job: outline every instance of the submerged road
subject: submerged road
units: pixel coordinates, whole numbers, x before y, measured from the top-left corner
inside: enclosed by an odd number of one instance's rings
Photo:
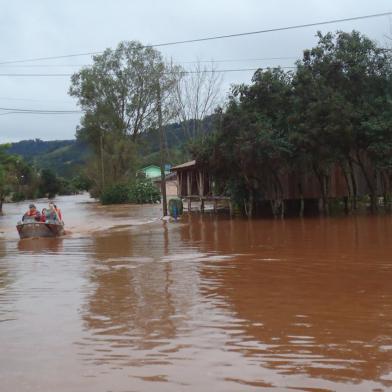
[[[182,391],[392,391],[392,216],[379,216],[270,220],[229,219],[223,216],[193,214],[176,223],[161,223],[159,206],[100,206],[84,195],[58,198],[70,235],[60,239],[19,240],[14,225],[26,208],[26,203],[4,205],[5,215],[0,217],[0,390],[21,392]]]

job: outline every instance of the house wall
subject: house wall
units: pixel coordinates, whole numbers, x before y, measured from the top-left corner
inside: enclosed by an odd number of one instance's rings
[[[159,167],[151,167],[149,168],[145,168],[147,169],[143,170],[147,178],[152,178],[157,177],[161,175]]]
[[[209,177],[206,173],[201,171],[193,166],[185,169],[177,170],[178,186],[178,196],[182,197],[189,196],[206,196],[211,194],[210,186]]]

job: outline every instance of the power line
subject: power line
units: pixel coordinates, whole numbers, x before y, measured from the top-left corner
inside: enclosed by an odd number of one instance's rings
[[[293,60],[298,59],[298,56],[293,56],[289,57],[283,56],[285,57],[275,57],[253,58],[245,58],[223,59],[197,60],[189,61],[176,61],[176,64],[188,64],[209,63],[241,62],[254,61],[258,61],[281,60]],[[87,67],[93,64],[31,64],[29,65],[13,65],[12,68],[52,68],[57,67],[55,68],[78,67]],[[10,68],[7,66],[2,66],[0,65],[2,69],[3,68]]]
[[[187,71],[179,72],[185,74],[205,73],[203,72],[214,73],[226,73],[233,72],[252,71],[256,71],[258,70],[279,68],[284,69],[296,69],[296,67],[294,66],[281,66],[277,65],[279,66],[265,66],[254,68],[244,68],[230,69],[226,69],[218,70],[220,69],[212,70],[204,70],[196,71],[198,70],[192,71]]]
[[[297,57],[292,56],[294,57],[275,57],[255,58],[248,58],[240,59],[242,58],[236,59],[223,59],[213,60],[215,59],[207,60],[183,61],[179,61],[178,63],[187,64],[209,63],[213,63],[232,62],[240,62],[251,61],[282,60],[293,60],[298,59],[298,55]]]
[[[266,69],[270,68],[271,69],[275,68],[288,69],[295,69],[295,66],[282,66],[276,65],[278,66],[265,66],[254,68],[247,68],[227,69],[201,70],[199,71],[195,70],[191,70],[179,71],[179,73],[184,74],[208,73],[225,73],[234,72],[251,71],[255,71],[261,69]],[[0,73],[0,78],[1,76],[10,77],[69,77],[73,75],[73,74],[40,73]]]
[[[10,111],[8,112],[0,113],[0,116],[2,116],[14,114],[31,114],[38,115],[36,114],[43,115],[64,115],[75,114],[79,114],[83,112],[64,113],[54,112],[41,111],[43,112],[38,111],[36,112],[32,112],[14,111]]]
[[[17,101],[36,102],[48,102],[55,103],[53,102],[62,103],[66,103],[68,104],[73,103],[73,100],[69,99],[70,100],[58,100],[52,99],[54,100],[47,99],[27,98],[20,98],[8,97],[0,96],[0,101]]]
[[[85,56],[89,56],[97,54],[102,54],[103,52],[102,51],[98,52],[92,52],[73,54],[57,56],[44,57],[27,59],[6,61],[0,62],[0,65],[6,64],[21,63],[35,61],[43,61],[57,59],[75,57]]]
[[[82,111],[76,110],[56,110],[36,109],[16,108],[10,108],[0,107],[0,111],[12,112],[23,113],[28,113],[49,114],[65,114],[78,113],[82,113]],[[4,113],[7,114],[9,113]]]
[[[305,24],[295,25],[283,27],[268,29],[261,30],[249,32],[224,35],[202,38],[164,43],[152,45],[149,46],[153,47],[158,47],[174,45],[189,43],[201,42],[222,39],[238,37],[267,33],[272,32],[283,31],[316,26],[350,21],[368,19],[372,18],[392,15],[392,11],[388,12],[354,17],[331,20],[321,22],[317,22]]]
[[[203,42],[215,40],[254,35],[280,31],[284,31],[330,24],[374,18],[392,15],[392,11],[388,12],[346,18],[336,19],[318,22],[274,28],[247,32],[222,35],[193,39],[146,45],[143,47],[157,47],[170,46],[189,43]],[[56,56],[45,57],[16,60],[12,60],[0,62],[0,65],[7,64],[11,64],[38,61],[42,61],[65,58],[85,56],[89,56],[104,53],[101,51],[96,51],[94,52],[89,52]]]
[[[66,77],[74,75],[72,74],[65,74],[57,73],[59,74],[53,73],[18,73],[1,73],[0,76],[13,77]]]

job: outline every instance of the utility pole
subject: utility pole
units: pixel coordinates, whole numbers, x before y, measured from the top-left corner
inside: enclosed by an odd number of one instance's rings
[[[159,78],[158,77],[157,90],[157,101],[158,123],[159,132],[160,148],[160,159],[161,181],[162,207],[163,207],[163,216],[168,216],[167,205],[166,185],[165,176],[165,156],[166,156],[165,152],[164,133],[162,115],[162,107],[161,90]]]
[[[101,164],[101,172],[102,188],[102,192],[105,186],[104,170],[104,166],[103,149],[103,137],[102,132],[101,130],[100,139],[100,146]]]

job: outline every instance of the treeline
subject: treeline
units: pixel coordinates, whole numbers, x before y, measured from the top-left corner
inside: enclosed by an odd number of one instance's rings
[[[73,178],[75,174],[81,172],[90,155],[90,150],[85,143],[74,140],[65,140],[43,141],[38,138],[33,140],[25,140],[10,144],[7,151],[9,154],[18,155],[24,158],[30,164],[39,169],[49,169],[54,172],[57,176],[65,178],[69,180]]]
[[[67,179],[57,176],[51,169],[38,169],[20,156],[8,153],[10,145],[0,145],[0,214],[2,211],[4,201],[14,201],[14,202],[44,197],[52,198],[58,194],[73,194],[88,189],[90,185],[87,179],[80,175],[77,175],[71,179]]]
[[[285,183],[283,179],[295,176],[299,179],[296,185],[300,194],[301,188],[307,186],[300,179],[310,175],[317,179],[323,211],[328,214],[331,198],[331,177],[338,168],[344,179],[349,209],[356,209],[359,197],[366,196],[372,209],[377,209],[378,197],[383,196],[384,204],[390,209],[392,186],[392,50],[380,47],[368,38],[355,31],[351,33],[340,32],[323,35],[319,33],[317,46],[303,52],[303,58],[297,62],[295,71],[285,71],[280,68],[256,71],[250,85],[245,84],[234,86],[224,110],[218,110],[214,133],[191,145],[192,153],[199,163],[214,176],[216,192],[230,195],[247,215],[252,215],[256,207],[270,198],[273,215],[284,214]],[[365,183],[366,195],[360,190],[359,183]]]

